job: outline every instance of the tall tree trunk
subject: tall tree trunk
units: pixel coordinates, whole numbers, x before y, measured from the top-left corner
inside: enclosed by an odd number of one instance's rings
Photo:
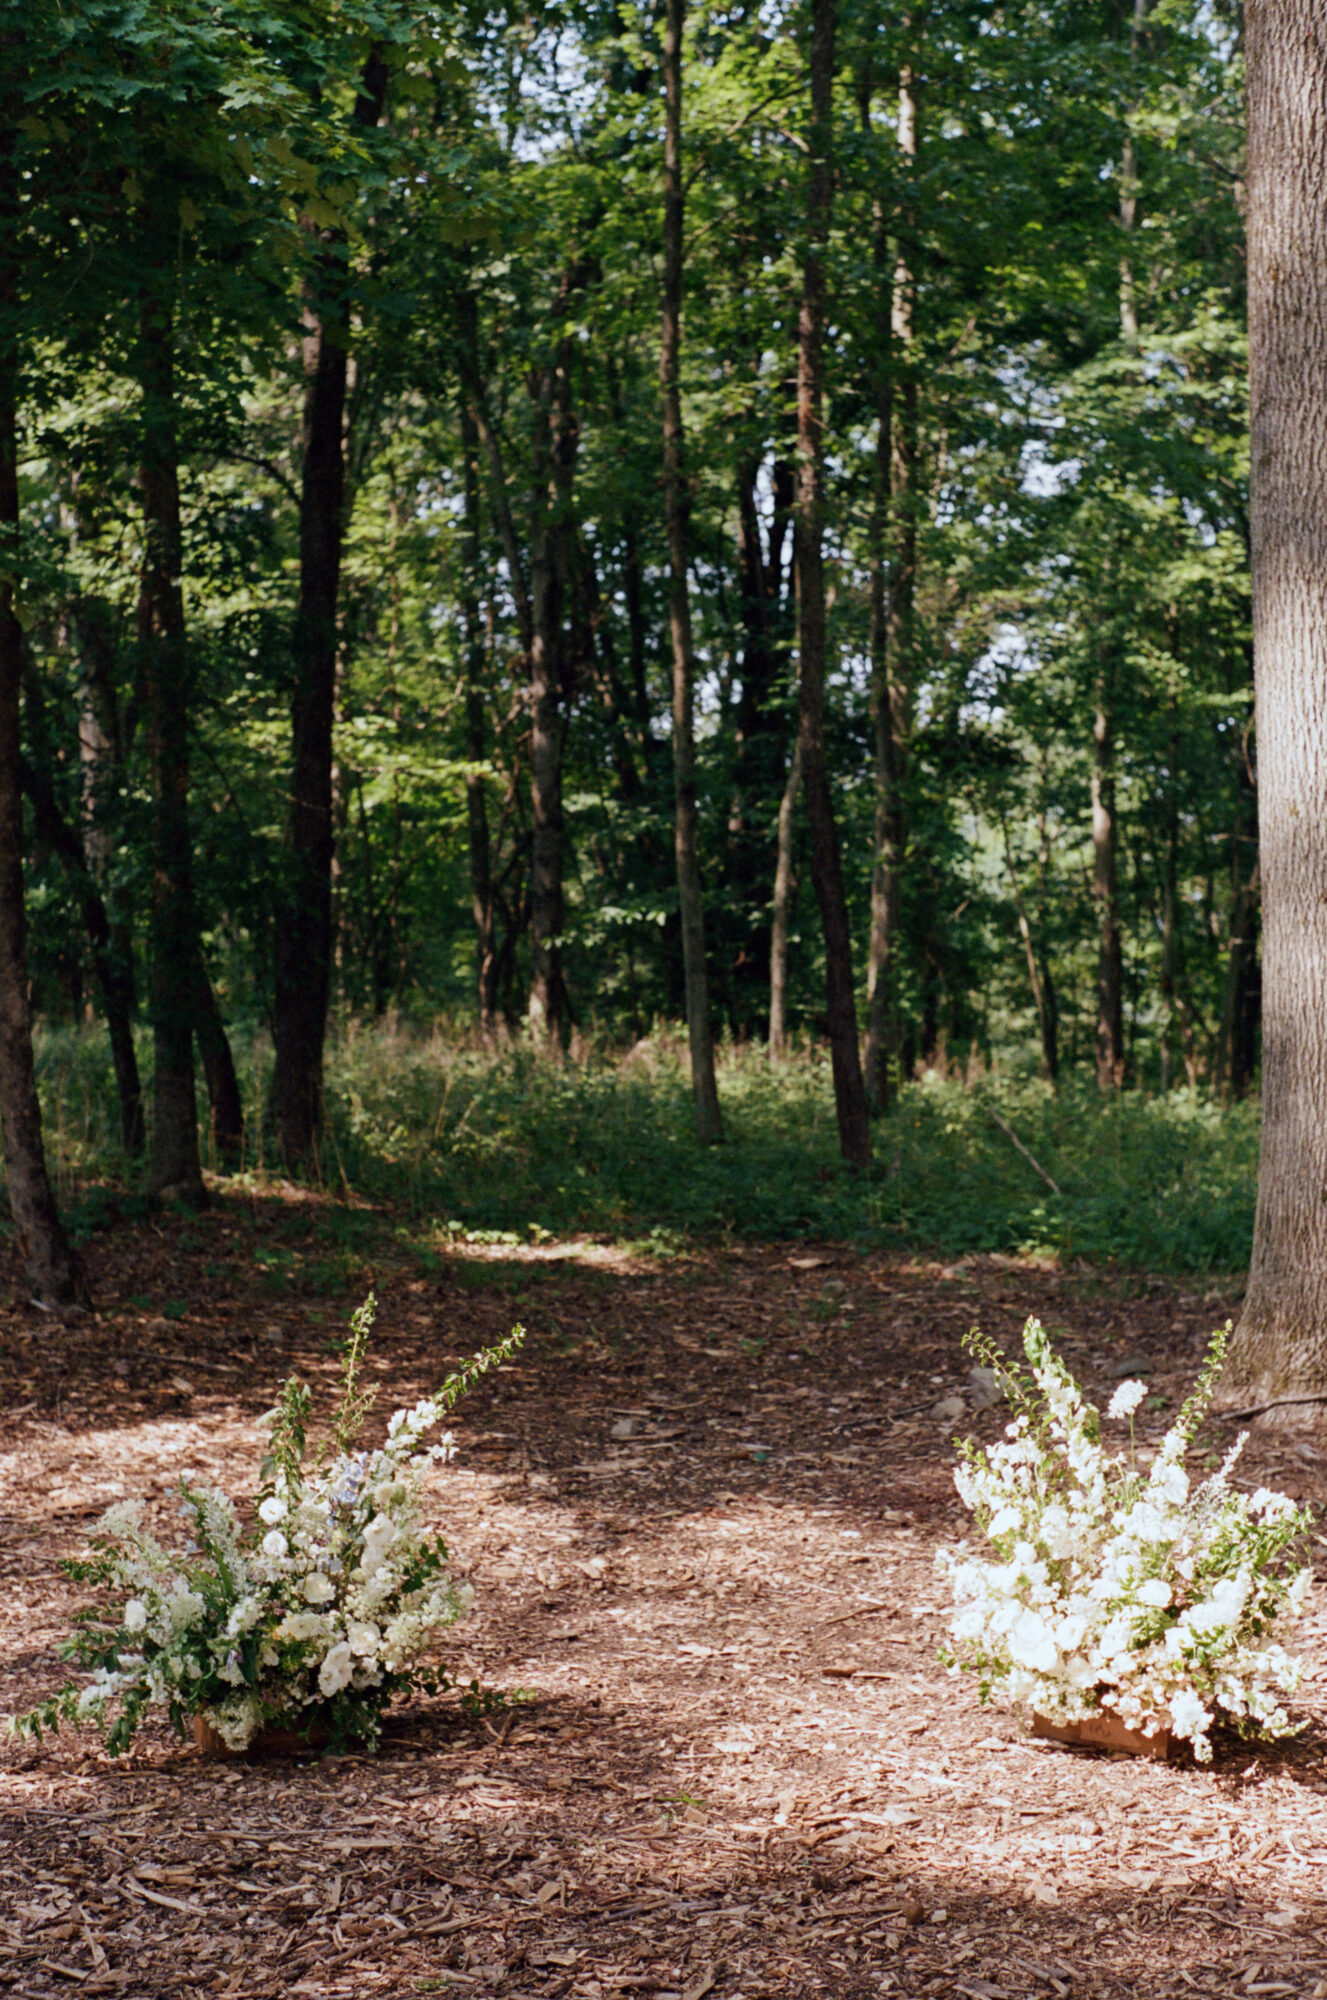
[[[113,846],[112,829],[119,810],[123,746],[109,608],[97,600],[82,600],[72,607],[70,617],[80,659],[79,753],[82,782],[82,857],[93,894],[83,893],[84,913],[107,1024],[119,1102],[122,1142],[130,1159],[140,1158],[146,1144],[142,1091],[133,1038],[134,994],[132,941],[129,926],[112,911],[109,880]]]
[[[142,394],[141,492],[143,525],[143,559],[138,600],[137,633],[144,692],[153,819],[151,939],[151,1014],[154,1050],[154,1115],[151,1184],[156,1194],[198,1205],[206,1200],[199,1155],[193,1045],[195,960],[198,950],[189,819],[189,675],[181,584],[182,565],[174,383],[173,323],[167,292],[169,272],[160,272],[157,289],[144,295],[140,310],[139,377]]]
[[[569,1013],[562,964],[563,889],[562,724],[561,700],[562,572],[557,542],[564,525],[560,517],[561,487],[557,477],[554,402],[557,374],[566,357],[539,371],[536,395],[535,487],[530,559],[532,638],[530,650],[530,755],[532,826],[530,893],[532,971],[527,1014],[533,1034],[558,1048],[565,1044]]]
[[[912,660],[917,558],[918,387],[915,364],[917,259],[915,206],[909,191],[902,204],[892,282],[888,342],[876,365],[876,440],[870,532],[871,591],[870,614],[871,707],[875,753],[875,858],[872,873],[865,1084],[871,1111],[879,1116],[889,1110],[893,1083],[891,1068],[898,1058],[897,972],[906,832],[904,782],[914,669]],[[900,72],[897,135],[906,173],[915,175],[919,143],[919,106],[910,66]],[[876,206],[874,260],[882,290],[890,259],[884,204]],[[869,87],[863,114],[869,119]]]
[[[1246,14],[1252,559],[1260,866],[1263,904],[1263,1038],[1261,1150],[1258,1198],[1249,1283],[1221,1394],[1227,1406],[1327,1395],[1327,865],[1327,756],[1321,736],[1327,693],[1327,206],[1327,19],[1318,0],[1263,0]],[[1322,1404],[1287,1402],[1269,1414],[1271,1420],[1305,1424],[1321,1414]]]
[[[1162,944],[1159,982],[1162,1014],[1161,1029],[1161,1067],[1160,1086],[1163,1093],[1173,1087],[1175,1034],[1178,1018],[1178,987],[1181,950],[1179,927],[1179,734],[1175,709],[1175,697],[1171,695],[1171,725],[1168,742],[1165,813],[1165,844],[1162,865]]]
[[[787,971],[789,936],[795,888],[793,870],[793,839],[796,802],[801,783],[801,748],[796,741],[781,798],[778,819],[776,874],[774,882],[770,961],[770,1008],[768,1054],[770,1063],[775,1066],[784,1060],[787,1052]]]
[[[858,1043],[849,922],[825,750],[826,611],[823,554],[825,487],[823,420],[823,355],[826,309],[825,253],[833,202],[833,91],[836,0],[812,0],[810,28],[810,110],[805,253],[799,323],[798,414],[798,491],[795,536],[798,586],[799,740],[811,846],[811,870],[821,917],[826,959],[826,1010],[841,1152],[848,1164],[864,1168],[870,1161],[869,1118]]]
[[[1114,745],[1107,675],[1099,678],[1093,729],[1093,758],[1091,782],[1091,807],[1093,854],[1093,894],[1097,912],[1098,952],[1096,1037],[1096,1079],[1101,1091],[1119,1090],[1124,1076],[1123,976],[1117,876],[1117,838]]]
[[[723,1136],[717,1089],[705,950],[704,909],[699,855],[696,757],[694,736],[692,639],[687,566],[687,504],[679,379],[684,247],[684,193],[682,169],[682,51],[684,0],[666,0],[663,53],[665,95],[664,260],[660,374],[663,409],[663,470],[669,567],[669,620],[672,655],[672,719],[675,792],[675,851],[682,937],[688,1033],[696,1134],[701,1145],[717,1144]]]
[[[571,693],[572,659],[563,634],[572,595],[573,560],[572,479],[580,433],[571,397],[571,344],[563,324],[571,298],[585,285],[584,266],[574,261],[564,274],[555,308],[556,335],[549,359],[532,373],[529,386],[535,405],[533,505],[530,544],[530,760],[532,821],[530,899],[532,969],[527,1018],[534,1034],[564,1048],[571,1022],[562,955],[564,844],[562,785],[565,701]]]
[[[322,1119],[323,1058],[332,967],[333,765],[339,578],[345,522],[345,408],[350,325],[345,295],[347,247],[341,231],[326,231],[305,298],[303,457],[300,511],[300,583],[293,638],[294,672],[290,798],[287,817],[285,893],[275,935],[272,1106],[283,1152],[290,1163],[306,1162],[314,1153]],[[378,125],[385,105],[388,75],[381,49],[375,44],[365,65],[352,117],[361,131]]]
[[[492,861],[485,784],[480,768],[486,757],[484,682],[485,634],[478,594],[481,553],[480,534],[479,433],[470,404],[463,400],[460,425],[463,462],[464,516],[461,544],[461,598],[465,651],[466,754],[472,767],[466,778],[467,817],[472,909],[476,938],[478,1021],[480,1036],[486,1047],[493,1044],[497,1030],[497,965]]]
[[[45,1161],[33,1055],[26,950],[20,759],[20,696],[23,642],[15,605],[20,520],[17,417],[19,350],[19,190],[13,139],[21,111],[11,69],[0,131],[0,1119],[9,1203],[19,1238],[26,1282],[38,1303],[51,1308],[81,1302],[85,1295],[79,1271],[55,1204]],[[15,64],[15,35],[0,36],[0,56]]]

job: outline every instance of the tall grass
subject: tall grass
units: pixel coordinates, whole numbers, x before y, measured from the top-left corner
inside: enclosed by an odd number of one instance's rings
[[[584,1047],[562,1064],[520,1045],[491,1055],[458,1034],[384,1026],[343,1032],[329,1049],[327,1130],[318,1172],[325,1185],[402,1208],[424,1229],[585,1231],[627,1238],[822,1237],[914,1247],[950,1258],[979,1251],[1031,1251],[1164,1271],[1236,1270],[1247,1262],[1256,1183],[1257,1121],[1254,1106],[1219,1107],[1191,1092],[1103,1099],[1089,1084],[1072,1083],[1053,1095],[1043,1085],[986,1078],[969,1085],[931,1075],[903,1090],[895,1113],[874,1128],[875,1166],[856,1176],[839,1164],[828,1061],[806,1048],[775,1072],[756,1048],[727,1049],[719,1065],[726,1143],[704,1150],[693,1139],[684,1046],[667,1032],[624,1054]],[[41,1037],[40,1081],[58,1184],[66,1202],[96,1178],[129,1182],[117,1148],[112,1080],[99,1036],[65,1031]],[[237,1049],[250,1108],[253,1167],[278,1164],[263,1147],[261,1108],[271,1054],[259,1035]],[[1019,1152],[992,1112],[997,1111],[1059,1192]]]

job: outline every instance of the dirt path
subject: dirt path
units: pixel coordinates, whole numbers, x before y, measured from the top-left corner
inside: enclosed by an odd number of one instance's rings
[[[946,1428],[930,1409],[966,1379],[958,1335],[974,1318],[1008,1341],[1029,1309],[1064,1328],[1073,1365],[1100,1389],[1131,1355],[1150,1359],[1162,1428],[1225,1301],[1154,1287],[1130,1299],[1091,1279],[986,1259],[950,1270],[836,1250],[747,1250],[659,1266],[576,1245],[459,1251],[426,1270],[385,1233],[377,1252],[384,1412],[521,1316],[532,1334],[524,1357],[465,1405],[459,1461],[439,1479],[439,1514],[479,1590],[479,1615],[458,1634],[457,1673],[533,1694],[529,1705],[474,1722],[443,1702],[395,1718],[380,1758],[217,1766],[153,1733],[114,1765],[87,1738],[5,1749],[0,1778],[0,1982],[25,1995],[406,1995],[430,1991],[561,2000],[778,1996],[1327,1993],[1327,1747],[1322,1679],[1308,1691],[1309,1733],[1275,1756],[1226,1745],[1209,1771],[1149,1766],[1033,1745],[935,1663],[941,1623],[933,1550],[962,1533]],[[162,1497],[185,1464],[245,1486],[257,1455],[252,1423],[289,1365],[330,1376],[343,1304],[262,1289],[276,1205],[230,1201],[200,1223],[124,1227],[97,1242],[103,1315],[70,1331],[7,1314],[3,1478],[4,1708],[20,1708],[56,1685],[55,1647],[74,1600],[54,1566],[104,1504],[125,1491]],[[1322,1498],[1324,1460],[1282,1440],[1250,1453],[1249,1476]],[[1306,1647],[1327,1677],[1322,1593]],[[1001,1420],[990,1412],[961,1422],[989,1436]]]

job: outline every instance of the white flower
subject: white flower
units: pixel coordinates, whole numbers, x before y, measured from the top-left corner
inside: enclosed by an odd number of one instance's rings
[[[1110,1418],[1119,1419],[1132,1416],[1144,1400],[1147,1390],[1143,1382],[1129,1379],[1119,1385],[1109,1403],[1107,1413]]]
[[[371,1575],[383,1564],[388,1550],[396,1540],[398,1531],[394,1522],[382,1515],[377,1515],[365,1531],[362,1560],[362,1566],[366,1577]]]
[[[348,1643],[341,1641],[330,1649],[323,1661],[318,1673],[318,1685],[324,1696],[330,1697],[342,1690],[350,1681],[354,1664],[351,1649]]]
[[[380,1637],[379,1627],[373,1622],[351,1620],[347,1626],[347,1638],[352,1653],[362,1657],[372,1657],[378,1648]]]
[[[277,1627],[276,1634],[278,1638],[299,1641],[312,1640],[322,1635],[325,1620],[316,1612],[295,1612],[287,1615]]]
[[[1011,1657],[1021,1665],[1046,1673],[1054,1672],[1059,1663],[1059,1652],[1051,1633],[1043,1620],[1030,1609],[1022,1615],[1009,1631],[1007,1645]]]
[[[201,1595],[182,1587],[173,1592],[168,1598],[166,1604],[173,1632],[178,1633],[190,1628],[202,1618],[206,1611],[206,1601]]]
[[[327,1604],[335,1597],[335,1587],[329,1578],[320,1572],[315,1571],[304,1578],[302,1588],[305,1601],[313,1605]]]
[[[1182,1466],[1162,1458],[1157,1461],[1149,1480],[1150,1488],[1170,1505],[1176,1507],[1182,1506],[1188,1498],[1190,1487],[1189,1479]]]
[[[273,1494],[261,1502],[258,1511],[260,1519],[269,1527],[274,1527],[286,1519],[288,1510],[285,1500],[277,1494]]]
[[[261,1546],[264,1554],[275,1560],[284,1559],[288,1553],[288,1545],[285,1535],[273,1528],[263,1539]]]
[[[994,1515],[987,1529],[988,1535],[993,1539],[997,1539],[1019,1525],[1021,1520],[1021,1514],[1015,1509],[1006,1505]]]
[[[1181,1690],[1170,1696],[1169,1709],[1174,1732],[1181,1737],[1192,1738],[1204,1733],[1212,1722],[1212,1715],[1195,1694],[1187,1690]]]
[[[1163,1608],[1170,1604],[1172,1595],[1170,1587],[1163,1579],[1157,1577],[1145,1581],[1137,1590],[1135,1594],[1139,1603],[1155,1608]]]
[[[132,1633],[138,1633],[145,1629],[147,1622],[147,1609],[141,1599],[133,1597],[126,1603],[123,1622],[126,1630]]]

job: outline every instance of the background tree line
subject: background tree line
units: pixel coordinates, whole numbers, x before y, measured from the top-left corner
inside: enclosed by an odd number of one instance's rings
[[[899,1081],[936,1062],[1091,1068],[1102,1087],[1248,1089],[1257,1064],[1259,916],[1248,569],[1240,11],[1226,0],[803,0],[801,5],[453,5],[77,0],[9,15],[0,213],[0,524],[6,539],[2,724],[26,888],[26,992],[42,1016],[100,1016],[113,1048],[124,1147],[164,1190],[200,1195],[195,1054],[221,1159],[245,1145],[233,1034],[268,1028],[276,1054],[267,1117],[292,1164],[317,1156],[328,1011],[469,1016],[487,1041],[519,1028],[564,1044],[577,1026],[636,1038],[658,1017],[688,1015],[701,1136],[718,1136],[709,1039],[829,1035],[845,1154],[860,1161]],[[24,1026],[11,950],[4,1087],[12,1192]],[[145,1111],[138,1020],[152,1028],[152,1105]]]

